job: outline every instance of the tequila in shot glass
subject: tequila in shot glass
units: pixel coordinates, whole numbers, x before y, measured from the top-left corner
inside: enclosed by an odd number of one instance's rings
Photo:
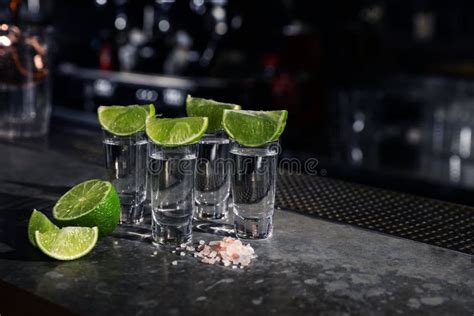
[[[108,179],[113,184],[119,195],[121,204],[121,224],[138,224],[142,222],[144,218],[144,203],[146,198],[147,184],[147,170],[146,166],[147,158],[147,137],[144,131],[145,127],[145,122],[149,112],[154,112],[154,108],[152,105],[146,106],[130,105],[132,106],[101,106],[98,110],[98,115],[99,121],[103,129],[103,142],[105,154],[105,167],[107,171]]]
[[[230,141],[224,131],[220,131],[210,134],[205,134],[198,145],[198,156],[195,181],[195,191],[196,217],[199,219],[206,219],[217,220],[226,218],[228,211],[228,202],[230,194],[230,170],[229,157]]]
[[[186,101],[186,110],[189,117],[208,117],[208,128],[206,133],[199,142],[197,166],[195,181],[195,190],[196,218],[206,220],[215,220],[226,219],[228,212],[228,205],[230,193],[230,171],[229,156],[230,142],[228,137],[222,126],[223,110],[239,110],[242,108],[238,105],[219,102],[207,99],[192,97],[189,94]]]
[[[207,130],[209,120],[205,117],[165,118],[151,117],[147,119],[146,128],[147,135],[151,141],[148,146],[148,173],[151,186],[152,230],[152,237],[155,245],[162,247],[175,247],[192,241],[192,229],[194,209],[194,183],[197,155],[197,143]]]
[[[277,161],[279,150],[278,142],[273,142],[260,147],[247,147],[236,143],[232,143],[230,151],[234,164],[233,166],[232,185],[234,224],[237,236],[241,238],[259,239],[263,239],[271,236],[273,231],[273,217],[275,200],[277,167]]]
[[[148,151],[149,155],[148,165],[151,188],[152,228],[152,238],[157,245],[164,246],[174,246],[190,242],[192,237],[192,222],[194,203],[194,179],[197,155],[197,145],[195,144],[176,147],[164,147],[150,142]]]
[[[105,167],[107,172],[108,180],[112,182],[119,195],[121,203],[121,213],[120,224],[138,224],[142,222],[144,217],[144,203],[146,198],[147,178],[146,157],[147,145],[148,141],[145,132],[140,132],[127,136],[118,136],[103,130],[103,140],[105,155]]]
[[[273,217],[275,201],[278,156],[280,148],[278,139],[284,130],[288,114],[287,110],[275,111],[243,111],[225,110],[223,116],[223,125],[227,133],[234,141],[231,145],[230,153],[232,158],[233,164],[231,187],[233,201],[234,225],[237,237],[241,238],[262,239],[270,237],[273,232]]]

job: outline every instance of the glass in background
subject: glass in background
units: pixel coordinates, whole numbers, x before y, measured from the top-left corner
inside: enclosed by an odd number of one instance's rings
[[[474,122],[474,84],[469,82],[459,81],[455,85],[455,92],[450,102],[438,110],[434,119],[437,128],[433,130],[433,150],[436,156],[443,161],[444,168],[442,169],[449,182],[472,188],[474,185],[474,144],[473,140]]]
[[[51,108],[47,37],[48,31],[40,28],[26,27],[21,29],[16,26],[7,24],[0,24],[0,137],[6,138],[43,136],[48,132]]]

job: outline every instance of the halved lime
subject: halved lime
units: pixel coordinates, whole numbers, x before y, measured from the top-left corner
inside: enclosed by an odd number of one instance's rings
[[[38,231],[41,233],[44,233],[50,231],[59,231],[59,228],[55,225],[42,213],[34,209],[30,217],[28,225],[28,237],[31,244],[36,247],[35,238],[35,232]]]
[[[146,107],[135,105],[129,106],[100,106],[98,109],[98,118],[102,127],[109,132],[115,135],[122,136],[126,136],[134,134],[145,129],[145,122],[148,115]],[[147,110],[154,113],[154,106],[152,109],[149,105]]]
[[[75,226],[98,227],[100,235],[103,236],[111,234],[119,222],[120,216],[120,202],[119,197],[115,189],[110,182],[95,179],[86,181],[75,186],[63,195],[57,202],[53,209],[53,217],[63,226]]]
[[[225,110],[223,118],[223,126],[228,135],[241,145],[252,147],[258,147],[270,142],[276,141],[284,131],[288,114],[287,110],[275,111],[243,111]]]
[[[97,227],[89,228],[91,227],[65,227],[57,231],[49,231],[42,233],[39,231],[35,231],[35,241],[41,251],[49,257],[59,260],[72,260],[77,259],[89,253],[93,249],[96,244],[98,239],[99,231]]]
[[[225,109],[236,110],[240,110],[241,106],[239,105],[219,102],[210,99],[196,98],[188,94],[186,102],[186,109],[188,117],[208,117],[209,121],[209,125],[207,131],[208,133],[223,129],[222,124],[223,113]]]
[[[191,144],[200,140],[206,131],[208,126],[208,117],[195,117],[173,118],[161,118],[151,117],[147,119],[146,126],[146,132],[148,136],[154,143],[168,147],[173,147]]]

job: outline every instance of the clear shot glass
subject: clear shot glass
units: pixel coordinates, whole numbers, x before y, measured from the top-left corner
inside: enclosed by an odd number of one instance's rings
[[[150,190],[151,194],[152,224],[152,237],[155,245],[166,247],[175,247],[182,244],[186,244],[192,241],[192,225],[194,205],[194,180],[197,156],[197,144],[175,147],[164,147],[150,142],[148,146],[148,173],[151,186]]]
[[[228,208],[228,202],[230,194],[230,170],[229,157],[230,141],[227,135],[224,131],[219,131],[211,134],[205,134],[198,144],[198,156],[195,180],[195,201],[196,209],[195,218],[205,220],[218,220],[227,218]]]
[[[233,142],[231,145],[230,153],[233,160],[233,168],[231,186],[233,202],[234,224],[237,237],[251,239],[264,239],[270,237],[273,231],[273,218],[275,199],[277,168],[277,161],[279,150],[279,143],[277,141],[257,148],[243,146]]]
[[[103,130],[103,142],[105,154],[105,165],[108,176],[108,180],[112,182],[119,195],[121,203],[121,224],[138,224],[144,221],[144,203],[146,198],[147,184],[147,169],[146,165],[147,159],[147,137],[144,132],[140,132],[127,136],[118,136]]]

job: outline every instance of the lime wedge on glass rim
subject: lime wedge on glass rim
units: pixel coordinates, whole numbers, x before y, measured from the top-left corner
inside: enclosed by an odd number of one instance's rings
[[[142,106],[136,105],[129,106],[100,106],[98,109],[98,118],[102,128],[111,133],[118,136],[125,136],[132,135],[145,129],[145,122],[147,117],[153,113],[154,116],[155,109],[153,105]]]
[[[273,111],[245,111],[225,110],[223,118],[223,126],[228,135],[238,143],[245,146],[252,147],[258,147],[277,140],[283,132],[285,127],[288,114],[287,110]]]
[[[149,117],[146,122],[146,133],[150,140],[159,145],[167,147],[174,147],[191,144],[198,142],[206,132],[208,125],[208,117],[194,117],[172,118],[165,118]]]
[[[99,234],[99,231],[97,227],[65,227],[56,231],[49,231],[42,233],[39,231],[35,231],[35,241],[41,251],[49,257],[59,260],[72,260],[77,259],[89,253],[93,249],[97,242]]]
[[[234,110],[240,110],[241,106],[239,105],[219,102],[210,99],[196,98],[188,94],[186,101],[186,112],[189,117],[208,117],[209,120],[208,125],[207,133],[211,133],[223,129],[222,124],[223,113],[225,109]]]
[[[59,199],[53,209],[53,217],[63,226],[73,226],[98,227],[100,235],[103,236],[111,234],[119,222],[121,209],[119,197],[116,190],[110,182],[95,179],[83,182],[73,187]]]
[[[36,247],[35,236],[35,232],[38,231],[41,233],[44,233],[50,231],[56,232],[60,229],[55,225],[42,213],[34,209],[30,217],[28,224],[28,237],[31,244]]]

